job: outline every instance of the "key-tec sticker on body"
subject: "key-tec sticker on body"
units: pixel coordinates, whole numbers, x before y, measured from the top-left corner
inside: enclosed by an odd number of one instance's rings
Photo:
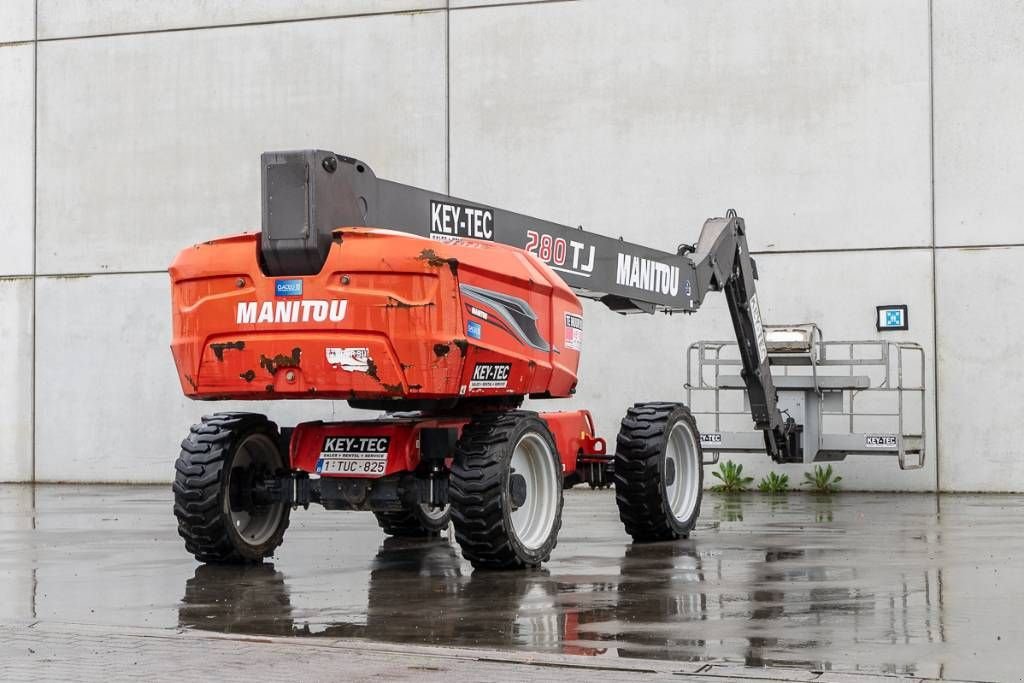
[[[326,437],[316,465],[316,473],[364,475],[379,475],[385,473],[391,437],[383,436],[339,436],[337,437]]]
[[[895,435],[869,435],[865,436],[865,448],[877,448],[882,449],[897,448],[897,439]]]
[[[471,380],[469,384],[469,390],[492,389],[501,389],[506,388],[511,368],[511,364],[503,363],[480,363],[475,366]]]
[[[582,349],[583,327],[583,317],[570,313],[565,313],[564,317],[565,325],[565,333],[564,344],[566,348],[578,351]]]

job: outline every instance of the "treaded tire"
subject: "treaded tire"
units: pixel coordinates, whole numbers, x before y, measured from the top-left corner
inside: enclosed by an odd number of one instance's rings
[[[464,557],[476,568],[491,569],[513,569],[538,566],[549,559],[560,529],[563,500],[562,491],[562,466],[551,434],[545,422],[531,411],[511,411],[479,415],[465,426],[458,442],[449,481],[452,523]],[[520,541],[512,521],[513,504],[510,490],[511,460],[516,447],[527,434],[536,434],[546,443],[555,462],[557,480],[548,495],[556,496],[551,527],[542,542],[529,547]]]
[[[263,436],[270,440],[277,453],[280,469],[286,469],[287,465],[277,446],[279,435],[277,426],[263,415],[244,413],[219,413],[203,417],[200,424],[193,425],[181,445],[182,450],[175,466],[176,476],[172,487],[174,494],[174,512],[178,522],[178,532],[185,542],[186,548],[199,562],[236,564],[258,563],[272,554],[281,543],[289,522],[290,507],[284,504],[278,520],[271,519],[271,529],[265,541],[254,544],[247,541],[232,522],[228,508],[231,502],[228,493],[231,468],[241,445],[253,436]]]
[[[623,418],[618,436],[614,464],[614,478],[617,503],[621,521],[635,542],[649,542],[673,540],[688,537],[699,516],[703,484],[702,450],[695,420],[689,409],[681,403],[653,402],[635,404]],[[667,478],[666,451],[671,433],[678,423],[692,435],[697,456],[695,503],[690,514],[679,520],[671,510],[671,501],[666,482]]]
[[[402,538],[420,538],[437,536],[448,526],[450,519],[450,509],[440,519],[433,519],[425,514],[418,504],[415,508],[392,512],[374,512],[379,526],[387,535]]]

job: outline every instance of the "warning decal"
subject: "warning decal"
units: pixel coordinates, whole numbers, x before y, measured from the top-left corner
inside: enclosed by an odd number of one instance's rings
[[[565,325],[565,331],[564,346],[569,349],[580,351],[582,347],[583,327],[583,317],[570,313],[565,313],[564,317]]]

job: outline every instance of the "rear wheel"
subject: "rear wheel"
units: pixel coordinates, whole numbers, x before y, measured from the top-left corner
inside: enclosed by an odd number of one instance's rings
[[[260,501],[254,496],[256,485],[287,470],[285,458],[278,445],[279,434],[276,425],[262,415],[242,413],[221,413],[203,417],[201,424],[193,425],[182,445],[182,450],[176,464],[174,512],[178,520],[178,531],[185,541],[187,550],[201,562],[224,563],[260,562],[280,545],[289,522],[290,507],[284,503]]]
[[[699,515],[703,482],[703,456],[695,420],[687,407],[677,403],[639,403],[630,408],[622,421],[616,448],[614,482],[620,517],[627,531],[636,542],[673,540],[686,537],[693,528]]]
[[[422,537],[437,536],[448,526],[450,518],[449,506],[435,507],[428,504],[419,504],[412,508],[394,512],[374,512],[378,524],[387,535],[398,537]]]
[[[477,568],[508,569],[539,565],[550,558],[561,525],[562,497],[562,466],[547,424],[534,413],[525,410],[477,416],[464,429],[458,444],[449,482],[453,526],[464,556]]]

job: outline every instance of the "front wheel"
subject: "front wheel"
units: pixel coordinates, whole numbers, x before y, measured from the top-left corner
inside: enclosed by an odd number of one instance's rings
[[[678,403],[638,403],[628,410],[621,423],[614,462],[616,499],[621,521],[635,542],[664,541],[687,537],[695,525],[700,510],[703,482],[703,455],[695,419],[687,407]]]
[[[289,522],[290,507],[283,502],[265,502],[255,496],[257,485],[287,470],[287,464],[278,444],[279,434],[276,425],[262,415],[243,413],[220,413],[202,417],[202,423],[193,426],[182,444],[182,450],[176,464],[176,475],[173,487],[178,530],[189,552],[200,562],[233,563],[260,562],[280,545]]]
[[[526,411],[511,411],[477,416],[462,430],[449,480],[449,493],[453,526],[464,557],[476,568],[505,569],[537,566],[549,559],[561,525],[562,497],[562,466],[552,436],[545,422],[534,413]]]

